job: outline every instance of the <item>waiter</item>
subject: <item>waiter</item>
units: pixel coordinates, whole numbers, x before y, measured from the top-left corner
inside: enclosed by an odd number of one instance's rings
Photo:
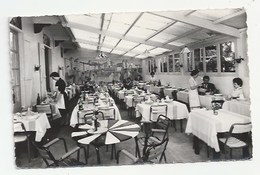
[[[192,71],[190,75],[191,75],[190,79],[189,80],[189,103],[191,110],[192,108],[196,108],[200,107],[200,102],[199,98],[198,89],[199,85],[197,84],[196,79],[198,77],[199,71],[196,69]]]
[[[68,97],[65,91],[66,85],[65,81],[62,79],[60,77],[59,73],[55,72],[52,72],[50,75],[51,78],[55,81],[56,81],[55,86],[55,91],[53,97],[57,104],[56,104],[62,117],[61,125],[68,125],[69,123],[67,115],[69,113],[67,112],[68,106]]]

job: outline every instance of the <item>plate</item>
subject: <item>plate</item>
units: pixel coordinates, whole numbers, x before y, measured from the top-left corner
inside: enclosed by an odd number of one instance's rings
[[[169,103],[173,101],[172,99],[168,100],[164,100],[164,102]]]
[[[221,94],[214,94],[214,96],[224,96]]]
[[[151,102],[147,101],[146,101],[145,104],[153,104],[152,100]]]

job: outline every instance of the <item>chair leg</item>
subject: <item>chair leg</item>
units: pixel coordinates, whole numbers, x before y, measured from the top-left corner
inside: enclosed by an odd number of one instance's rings
[[[180,124],[181,132],[183,132],[182,122],[182,118],[180,121]]]
[[[135,136],[136,148],[135,154],[136,158],[138,155],[138,158],[142,157],[140,156],[140,152],[138,144],[138,141],[136,137]]]
[[[209,146],[207,146],[207,156],[209,159]]]
[[[113,156],[114,156],[114,154],[116,154],[116,148],[115,148],[115,144],[112,145],[112,149],[111,149],[111,160],[113,160]],[[114,153],[115,152],[115,153]]]
[[[31,141],[27,140],[27,144],[28,156],[28,161],[30,164],[31,160],[31,155],[30,142]]]
[[[77,161],[79,161],[80,157],[80,150],[78,150],[77,153]]]
[[[230,157],[232,160],[232,149],[230,147]]]

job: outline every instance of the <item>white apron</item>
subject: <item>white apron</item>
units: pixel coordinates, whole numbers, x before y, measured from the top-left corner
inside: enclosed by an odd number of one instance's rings
[[[200,103],[198,91],[197,89],[191,90],[193,89],[189,89],[189,104],[191,108],[194,107],[200,107]],[[197,83],[192,76],[189,80],[189,83],[190,87],[198,85],[197,84]]]
[[[57,104],[56,104],[58,109],[66,109],[65,106],[65,102],[64,95],[59,92],[57,94]]]

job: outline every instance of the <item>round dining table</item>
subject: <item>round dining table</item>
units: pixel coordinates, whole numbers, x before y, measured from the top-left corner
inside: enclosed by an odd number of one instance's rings
[[[113,145],[113,146],[118,143],[128,140],[135,137],[139,134],[140,129],[139,125],[133,122],[125,120],[100,120],[99,123],[99,127],[96,128],[98,129],[94,129],[94,125],[92,124],[86,124],[88,123],[79,126],[78,131],[72,132],[71,136],[78,144],[83,145],[93,145],[95,148],[97,156],[97,161],[99,165],[101,162],[100,158],[99,149],[101,146],[108,145]]]

